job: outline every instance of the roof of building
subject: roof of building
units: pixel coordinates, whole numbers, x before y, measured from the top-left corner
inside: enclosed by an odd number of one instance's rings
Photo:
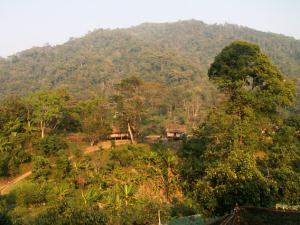
[[[113,125],[112,128],[112,134],[129,133],[127,131],[127,130],[120,128],[119,126]]]
[[[186,126],[182,124],[172,123],[173,124],[168,124],[166,127],[166,132],[171,133],[186,133]]]

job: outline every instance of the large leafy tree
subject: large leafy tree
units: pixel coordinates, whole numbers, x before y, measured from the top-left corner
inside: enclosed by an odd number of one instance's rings
[[[79,120],[81,124],[82,131],[85,133],[87,138],[90,142],[92,146],[98,140],[107,138],[111,131],[111,124],[110,124],[112,116],[111,111],[111,107],[107,100],[103,97],[98,97],[96,98],[80,102],[77,106],[78,115],[80,116]]]
[[[41,138],[44,138],[46,129],[56,129],[63,118],[64,104],[68,97],[64,93],[57,91],[44,91],[42,92],[38,92],[30,96],[28,100],[29,104],[32,108],[32,118],[35,123],[40,129],[41,134]]]
[[[188,181],[194,197],[202,206],[205,213],[221,214],[231,209],[236,202],[243,205],[269,206],[276,201],[282,201],[292,191],[282,186],[285,181],[275,172],[283,168],[289,168],[283,176],[286,180],[289,172],[294,176],[298,176],[292,168],[293,162],[299,152],[293,147],[282,146],[286,138],[278,140],[279,130],[284,126],[281,113],[282,108],[289,106],[293,103],[294,91],[293,84],[283,76],[280,72],[260,50],[258,46],[247,42],[237,41],[226,47],[216,57],[209,70],[209,78],[217,84],[218,88],[225,93],[228,100],[210,113],[206,122],[195,131],[195,138],[185,146],[184,154],[187,158],[183,175]],[[287,159],[281,164],[271,164],[277,156]],[[281,195],[278,191],[282,185]],[[279,151],[281,156],[275,153]],[[295,187],[290,189],[297,191]]]
[[[25,104],[20,97],[15,96],[13,97],[6,98],[0,102],[0,156],[1,160],[0,164],[0,175],[10,175],[16,172],[19,164],[29,160],[29,156],[25,149],[27,146],[28,138],[24,127],[27,121],[27,112]]]
[[[116,93],[113,97],[113,99],[116,104],[116,114],[118,119],[122,126],[127,128],[131,138],[132,143],[136,143],[135,136],[139,134],[139,127],[141,124],[142,120],[146,115],[146,100],[144,96],[143,83],[141,80],[136,77],[131,77],[121,81],[120,83],[115,86]]]
[[[259,111],[268,113],[276,111],[281,106],[287,106],[292,104],[295,92],[293,83],[284,77],[275,65],[273,65],[267,56],[261,52],[258,46],[254,44],[242,41],[236,41],[223,49],[220,54],[217,55],[208,72],[209,78],[215,82],[219,88],[227,94],[230,99],[230,103],[233,105],[235,109],[242,117],[249,107]]]

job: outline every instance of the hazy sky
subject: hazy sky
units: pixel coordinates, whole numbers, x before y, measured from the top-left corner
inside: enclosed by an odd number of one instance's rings
[[[300,0],[0,0],[0,56],[7,56],[22,50],[35,46],[42,46],[46,43],[55,44],[60,44],[66,41],[71,37],[79,37],[96,28],[106,28],[127,27],[145,22],[170,22],[179,20],[194,19],[201,20],[207,23],[222,23],[226,22],[243,25],[260,30],[280,33],[300,39]]]

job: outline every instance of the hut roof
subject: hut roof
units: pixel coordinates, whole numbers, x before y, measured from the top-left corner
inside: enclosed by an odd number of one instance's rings
[[[178,124],[174,123],[172,124],[168,124],[166,127],[166,132],[171,133],[186,133],[186,126],[182,124]]]
[[[113,125],[112,128],[112,134],[128,133],[127,132],[126,130],[119,127],[120,126]]]

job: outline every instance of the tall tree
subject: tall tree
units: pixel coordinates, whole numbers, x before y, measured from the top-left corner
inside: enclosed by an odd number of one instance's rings
[[[186,145],[184,153],[187,158],[187,162],[184,169],[184,175],[190,183],[189,187],[193,189],[193,196],[203,207],[205,213],[221,214],[231,209],[236,202],[243,205],[269,206],[275,201],[282,200],[278,196],[279,179],[272,179],[270,159],[274,157],[275,138],[273,134],[277,134],[278,130],[282,123],[281,109],[292,104],[294,96],[294,88],[292,83],[284,77],[281,73],[260,50],[258,46],[247,42],[237,41],[226,47],[216,57],[209,70],[209,77],[227,97],[227,101],[211,112],[206,122],[195,131],[195,139]],[[274,171],[293,163],[289,157],[284,165],[273,165]],[[295,149],[290,148],[294,153]]]
[[[80,102],[77,107],[80,116],[79,121],[80,121],[82,130],[86,135],[92,146],[97,140],[101,139],[105,139],[111,132],[111,121],[112,117],[110,104],[108,102],[104,97],[97,97],[97,98],[84,101]]]
[[[221,90],[227,94],[234,109],[242,116],[246,112],[249,107],[259,111],[268,113],[277,111],[276,110],[280,107],[290,106],[293,102],[295,94],[295,90],[292,82],[285,78],[281,73],[276,66],[274,66],[266,55],[262,53],[257,45],[242,41],[236,41],[223,49],[220,54],[217,55],[208,72],[209,78],[214,81]]]
[[[66,99],[66,96],[62,95],[61,92],[55,91],[44,91],[42,92],[38,92],[34,94],[29,97],[29,103],[32,107],[33,111],[32,114],[35,124],[39,126],[41,133],[41,138],[44,138],[45,134],[45,128],[54,129],[58,126],[63,117],[64,104]]]
[[[135,136],[139,134],[139,127],[145,114],[146,109],[145,105],[145,98],[143,92],[143,84],[141,80],[136,77],[131,77],[126,79],[125,79],[115,86],[116,93],[113,97],[113,99],[116,104],[116,110],[117,116],[123,126],[127,128],[131,139],[132,143],[136,143]]]

